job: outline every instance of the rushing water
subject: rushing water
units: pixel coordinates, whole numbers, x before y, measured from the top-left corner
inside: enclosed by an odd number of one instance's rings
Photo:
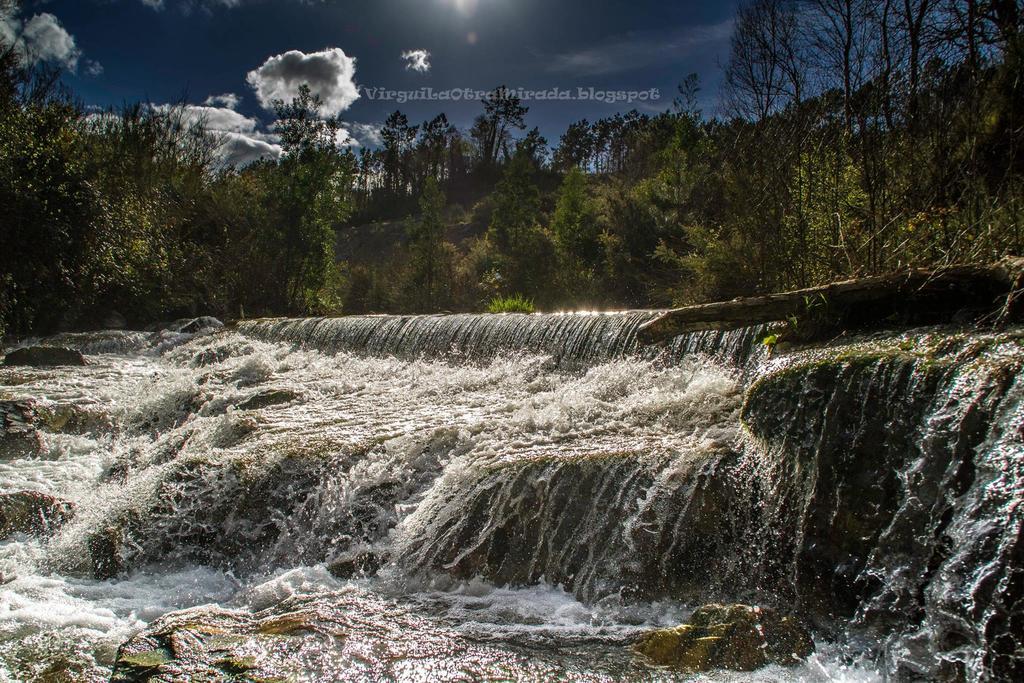
[[[278,632],[281,615],[305,615],[301,636],[251,652],[297,679],[473,680],[483,678],[613,680],[686,678],[633,656],[630,645],[646,629],[679,624],[703,602],[748,600],[795,610],[813,627],[819,651],[799,667],[703,675],[702,680],[873,680],[885,677],[995,677],[1017,665],[1011,622],[1020,616],[1022,386],[1020,335],[920,333],[835,344],[833,348],[768,357],[757,330],[687,336],[659,349],[638,349],[635,329],[653,313],[390,317],[252,321],[232,330],[153,334],[109,333],[59,339],[90,354],[88,366],[50,369],[0,368],[2,399],[33,399],[53,412],[73,406],[79,428],[42,426],[37,453],[0,459],[0,493],[39,491],[76,504],[75,516],[53,536],[14,535],[0,544],[0,680],[107,680],[119,646],[163,614],[204,605],[168,619],[223,621],[247,633]]]

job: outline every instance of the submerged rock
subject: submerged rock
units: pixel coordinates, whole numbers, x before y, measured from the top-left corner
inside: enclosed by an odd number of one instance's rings
[[[13,493],[0,494],[0,540],[16,533],[24,533],[34,535],[46,535],[52,533],[73,516],[75,508],[73,504],[43,493],[32,491],[22,491]]]
[[[270,605],[259,599],[258,611],[230,610],[212,606],[197,607],[163,615],[120,647],[111,679],[114,683],[210,681],[397,681],[413,680],[446,681],[540,681],[575,680],[583,677],[571,654],[541,650],[526,653],[500,644],[473,641],[419,610],[407,610],[394,602],[354,586],[326,590],[315,596],[292,596]],[[623,656],[622,662],[631,666],[588,677],[603,680],[627,680],[630,673],[644,674],[643,669]],[[328,576],[306,573],[305,578],[335,585]]]
[[[4,362],[5,366],[30,366],[39,367],[68,365],[83,366],[87,364],[85,359],[81,352],[67,347],[49,346],[30,346],[13,350],[5,356]]]
[[[814,652],[814,644],[808,632],[793,617],[783,616],[774,610],[739,604],[729,605],[711,604],[698,609],[686,624],[673,628],[655,630],[642,636],[635,646],[636,650],[658,665],[680,668],[692,672],[720,669],[751,671],[770,664],[795,665]]]
[[[279,404],[289,403],[297,399],[299,395],[297,392],[285,389],[261,391],[239,403],[235,406],[242,410],[251,410],[260,409]]]
[[[282,518],[286,518],[312,494],[329,463],[323,459],[269,453],[263,460],[251,461],[244,457],[222,459],[199,456],[175,459],[157,478],[142,481],[133,494],[145,504],[136,505],[129,501],[106,512],[103,522],[87,535],[79,569],[99,579],[112,578],[142,564],[163,559],[182,559],[242,569],[272,546],[282,532]]]
[[[397,563],[430,572],[443,571],[461,580],[479,576],[498,584],[527,585],[544,581],[562,586],[581,599],[590,601],[621,592],[644,599],[672,598],[699,601],[715,599],[720,568],[718,558],[729,561],[733,494],[729,475],[739,456],[726,448],[711,446],[686,453],[660,453],[625,451],[530,457],[476,467],[452,467],[406,523]]]

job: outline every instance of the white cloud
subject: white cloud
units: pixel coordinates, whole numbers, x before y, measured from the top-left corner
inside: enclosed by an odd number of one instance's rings
[[[228,132],[223,134],[223,141],[220,151],[226,165],[241,167],[261,159],[278,159],[283,152],[281,146],[267,140],[235,132]]]
[[[401,53],[401,58],[406,61],[406,69],[425,73],[429,71],[431,67],[430,61],[431,53],[424,49],[417,49],[415,50],[408,50]]]
[[[357,146],[370,147],[379,147],[381,144],[381,125],[377,124],[350,122],[344,122],[342,126],[352,140],[354,140]]]
[[[283,152],[276,135],[263,131],[259,119],[245,116],[229,108],[203,105],[185,105],[181,110],[183,121],[188,124],[203,122],[207,130],[219,137],[222,143],[219,152],[225,164],[241,167],[262,158],[277,159]],[[152,105],[154,110],[166,112],[170,111],[178,105]],[[223,99],[226,95],[208,97],[206,102]]]
[[[73,36],[67,32],[54,15],[47,13],[40,13],[25,21],[13,14],[0,14],[0,37],[6,45],[13,45],[23,58],[29,62],[50,62],[62,65],[70,70],[75,70],[81,54]]]
[[[103,74],[104,68],[100,62],[93,60],[86,60],[84,70],[87,75],[93,77],[97,77]]]
[[[221,132],[252,133],[256,131],[259,125],[258,119],[247,117],[231,109],[219,107],[189,105],[184,108],[186,117],[195,121],[203,121],[210,130]]]
[[[141,0],[142,4],[155,10],[160,10],[164,9],[164,0]]]
[[[246,80],[254,90],[261,105],[266,109],[272,109],[273,100],[289,101],[297,95],[301,85],[308,84],[313,93],[318,94],[323,101],[322,115],[334,116],[350,107],[360,97],[355,82],[355,58],[347,56],[341,48],[329,48],[324,50],[307,54],[300,51],[294,50],[268,58],[264,64],[247,74]]]
[[[607,42],[598,47],[554,55],[548,67],[549,71],[579,75],[601,75],[624,72],[660,64],[667,64],[692,54],[698,50],[706,50],[715,44],[726,46],[734,28],[732,19],[717,24],[685,27],[671,32],[636,32]]]
[[[213,95],[208,97],[203,104],[209,106],[218,107],[222,107],[233,110],[236,109],[240,101],[240,97],[233,93],[226,93],[219,95]]]

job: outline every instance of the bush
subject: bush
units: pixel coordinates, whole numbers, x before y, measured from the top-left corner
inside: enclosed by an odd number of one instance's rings
[[[493,314],[502,313],[533,313],[535,309],[533,300],[525,297],[519,294],[515,294],[505,297],[497,296],[491,299],[487,308],[488,312]]]

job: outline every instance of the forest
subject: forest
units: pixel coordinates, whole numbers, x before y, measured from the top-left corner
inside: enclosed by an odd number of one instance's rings
[[[683,74],[671,109],[657,115],[633,111],[571,124],[558,140],[546,140],[530,122],[529,105],[501,86],[493,90],[470,128],[461,131],[442,113],[418,125],[398,110],[385,120],[377,149],[338,146],[342,120],[321,116],[321,101],[306,87],[293,101],[277,101],[274,129],[285,154],[238,168],[224,166],[219,136],[180,107],[156,107],[143,103],[98,112],[82,105],[52,68],[28,65],[11,45],[0,47],[0,333],[14,335],[101,326],[113,310],[133,325],[201,313],[232,319],[257,316],[663,307],[815,285],[841,278],[895,271],[905,267],[987,262],[1024,251],[1024,82],[1023,12],[1019,0],[752,0],[737,11],[719,105],[711,113],[698,110],[699,79]],[[373,253],[337,259],[337,245],[370,226],[397,225],[396,238]]]

